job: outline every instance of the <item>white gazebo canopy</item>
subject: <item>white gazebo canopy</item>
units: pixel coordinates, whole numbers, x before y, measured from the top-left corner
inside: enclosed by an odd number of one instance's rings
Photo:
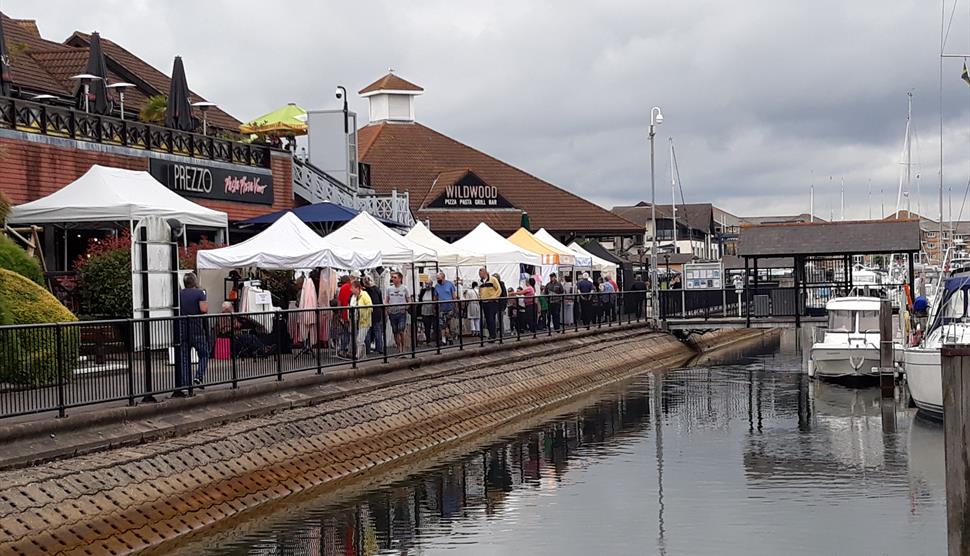
[[[201,206],[179,195],[154,179],[148,172],[94,165],[84,175],[57,191],[43,198],[13,207],[7,219],[7,223],[26,224],[67,224],[87,222],[137,222],[148,216],[156,216],[162,219],[174,219],[185,225],[224,228],[228,225],[228,218],[226,213]]]
[[[508,288],[519,286],[521,278],[519,264],[533,265],[537,267],[541,265],[541,256],[518,246],[496,232],[483,222],[470,232],[452,244],[459,248],[475,251],[485,255],[487,267],[490,273],[498,273]]]
[[[229,247],[199,251],[197,255],[197,266],[199,270],[228,269],[251,267],[266,269],[309,269],[320,267],[354,270],[378,267],[382,264],[381,252],[373,249],[365,250],[351,249],[337,245],[320,236],[292,213],[288,212],[263,231],[243,242]]]
[[[356,250],[377,250],[381,252],[385,264],[407,264],[436,261],[438,255],[434,249],[419,244],[397,233],[366,212],[362,212],[339,228],[324,238],[333,244]]]
[[[575,266],[578,268],[592,268],[592,255],[578,253],[559,241],[542,227],[540,230],[533,234],[536,238],[550,246],[562,251],[575,253]]]
[[[573,242],[567,247],[578,254],[591,257],[593,270],[609,273],[615,276],[618,267],[616,264],[596,256],[588,252],[577,243]]]
[[[432,232],[421,222],[417,222],[405,237],[414,242],[436,251],[439,266],[453,267],[470,266],[482,266],[486,264],[486,258],[484,254],[455,246],[437,236]]]

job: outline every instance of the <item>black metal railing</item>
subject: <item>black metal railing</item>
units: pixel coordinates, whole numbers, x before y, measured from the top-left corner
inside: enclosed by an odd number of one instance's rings
[[[826,303],[832,299],[849,295],[850,289],[842,285],[825,285],[813,284],[796,287],[762,286],[744,288],[708,289],[683,289],[661,290],[659,294],[660,319],[704,318],[784,318],[824,316]],[[901,285],[884,285],[879,288],[897,305],[903,289]]]
[[[322,373],[331,368],[354,367],[366,361],[413,358],[422,353],[435,353],[546,336],[552,341],[561,334],[645,320],[645,292],[596,293],[477,300],[431,301],[367,307],[330,307],[314,309],[141,319],[110,320],[0,327],[0,418],[54,412],[63,417],[70,408],[113,403],[133,405],[165,395],[192,395],[203,388],[237,388],[241,382],[256,380],[280,380],[293,373]]]
[[[0,127],[39,134],[92,142],[115,145],[236,164],[268,168],[270,164],[270,147],[265,145],[249,144],[222,138],[177,130],[134,120],[123,120],[110,116],[86,113],[72,108],[39,103],[11,97],[0,97]]]

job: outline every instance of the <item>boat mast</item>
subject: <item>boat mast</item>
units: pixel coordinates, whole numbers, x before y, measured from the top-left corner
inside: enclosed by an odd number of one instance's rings
[[[679,253],[677,238],[677,226],[676,185],[674,167],[674,150],[672,137],[668,137],[670,145],[670,165],[672,192],[672,205],[673,227],[673,253]],[[691,247],[690,251],[693,252],[693,246],[692,241],[690,243]],[[688,234],[690,234],[690,230],[688,230]]]
[[[844,177],[840,179],[840,218],[843,222],[845,219],[845,215],[844,192]]]
[[[871,197],[872,193],[871,182],[871,177],[867,183],[867,197],[868,219],[872,221],[872,208]]]
[[[938,244],[940,248],[940,265],[943,266],[943,56],[946,46],[946,0],[942,0],[940,10],[940,87],[939,91],[940,97],[940,240]]]

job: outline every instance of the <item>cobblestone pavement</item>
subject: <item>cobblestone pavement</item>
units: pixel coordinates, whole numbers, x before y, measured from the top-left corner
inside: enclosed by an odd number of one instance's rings
[[[645,367],[661,369],[686,361],[694,352],[667,335],[634,330],[565,342],[560,353],[529,356],[529,348],[482,357],[492,364],[470,364],[452,374],[391,386],[313,406],[228,424],[182,437],[99,453],[0,474],[0,554],[125,554],[152,547],[283,497],[367,470],[405,456],[468,437],[640,371]]]

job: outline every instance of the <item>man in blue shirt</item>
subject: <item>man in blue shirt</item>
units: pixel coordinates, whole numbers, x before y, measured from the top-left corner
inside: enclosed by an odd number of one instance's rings
[[[182,318],[178,319],[178,327],[180,352],[175,383],[177,390],[173,393],[173,397],[184,397],[185,395],[181,388],[189,386],[190,381],[201,388],[201,384],[204,380],[209,354],[209,347],[206,320],[202,316],[208,312],[208,306],[206,292],[198,287],[198,280],[194,273],[189,273],[183,278],[184,288],[180,291],[179,300],[179,313]],[[198,368],[194,379],[191,378],[191,352],[194,347],[198,357]]]
[[[580,315],[584,325],[589,326],[593,321],[593,299],[591,294],[594,288],[594,286],[588,274],[584,273],[577,285],[577,289],[579,293]]]
[[[452,343],[451,334],[451,322],[454,311],[454,303],[450,303],[457,299],[457,290],[453,283],[446,280],[444,272],[439,272],[433,290],[435,300],[440,302],[438,306],[440,337],[447,343]]]

